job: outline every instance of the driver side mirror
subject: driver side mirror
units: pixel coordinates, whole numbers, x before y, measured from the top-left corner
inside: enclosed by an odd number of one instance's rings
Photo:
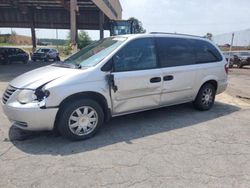
[[[100,69],[104,72],[112,72],[113,70],[113,58],[112,58]]]

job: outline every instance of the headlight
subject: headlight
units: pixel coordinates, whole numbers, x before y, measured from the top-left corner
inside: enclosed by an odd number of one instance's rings
[[[17,100],[22,104],[26,104],[36,100],[37,98],[36,94],[35,96],[35,91],[33,90],[22,90],[18,95]]]
[[[22,90],[19,94],[17,98],[18,101],[22,104],[26,104],[28,103],[37,101],[38,102],[42,101],[44,99],[50,95],[48,94],[50,94],[48,90],[44,90],[43,88],[39,88],[35,90]]]

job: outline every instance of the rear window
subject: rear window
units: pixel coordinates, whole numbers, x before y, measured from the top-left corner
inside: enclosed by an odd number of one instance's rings
[[[37,52],[39,52],[46,53],[50,51],[50,49],[38,49]]]
[[[222,57],[218,50],[210,43],[206,41],[200,40],[196,40],[192,39],[192,43],[194,46],[196,54],[196,63],[210,63],[220,61],[222,60]]]

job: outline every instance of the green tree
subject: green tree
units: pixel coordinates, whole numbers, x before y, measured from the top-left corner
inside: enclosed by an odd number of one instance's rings
[[[143,26],[142,22],[137,19],[137,18],[132,17],[128,19],[134,22],[133,23],[133,24],[135,28],[135,33],[146,33],[146,29],[143,28]]]
[[[78,40],[77,44],[79,49],[81,49],[85,47],[90,44],[91,44],[92,40],[88,33],[85,31],[81,30],[78,35],[78,39],[77,42]]]
[[[207,33],[204,37],[210,40],[214,39],[213,38],[213,34],[211,33]]]
[[[16,36],[17,35],[16,31],[12,30],[11,31],[11,36]]]
[[[81,49],[90,44],[92,41],[91,37],[90,37],[86,31],[81,30],[78,34],[77,41],[78,48]],[[71,46],[70,31],[67,36],[66,45],[67,46]]]

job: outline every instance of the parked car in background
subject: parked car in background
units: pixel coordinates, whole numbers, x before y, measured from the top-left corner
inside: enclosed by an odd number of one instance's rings
[[[34,61],[40,60],[41,61],[48,62],[50,60],[56,61],[60,61],[59,53],[57,49],[49,48],[40,48],[34,52],[31,56],[31,59]]]
[[[29,58],[29,54],[23,50],[19,48],[11,47],[0,47],[0,64],[9,64],[13,62],[23,62],[24,64],[28,63]]]
[[[238,65],[237,64],[238,68],[243,68],[243,66],[245,66],[250,65],[250,52],[248,51],[242,51],[237,53],[240,60],[239,64]]]
[[[248,51],[233,51],[231,52],[223,52],[223,54],[227,61],[228,61],[228,60],[230,56],[229,68],[233,68],[235,64],[237,68],[242,68],[243,66],[250,65],[250,52]]]
[[[58,130],[63,136],[73,140],[80,140],[92,137],[108,118],[182,103],[193,102],[195,108],[202,111],[210,110],[214,103],[216,95],[225,91],[227,84],[228,64],[218,48],[208,40],[203,38],[185,35],[153,33],[151,34],[134,35],[111,37],[98,41],[84,48],[64,61],[40,68],[24,74],[11,81],[3,96],[2,103],[4,112],[14,125],[25,130]]]

